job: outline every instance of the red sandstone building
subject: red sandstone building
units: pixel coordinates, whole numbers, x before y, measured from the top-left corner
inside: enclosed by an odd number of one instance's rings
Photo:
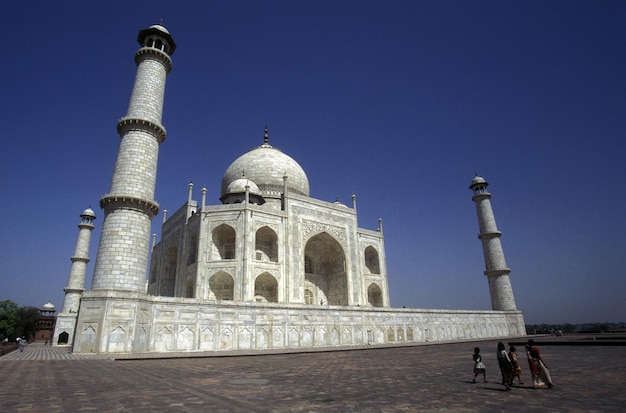
[[[38,322],[38,328],[35,334],[34,341],[47,341],[49,342],[52,338],[55,326],[56,318],[56,311],[55,306],[49,302],[43,305],[40,309],[40,316]]]

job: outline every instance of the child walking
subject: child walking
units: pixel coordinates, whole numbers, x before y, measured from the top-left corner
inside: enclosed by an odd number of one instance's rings
[[[520,384],[524,384],[521,380],[522,369],[519,363],[517,354],[516,349],[514,346],[510,346],[509,351],[509,356],[513,369],[513,378],[517,377],[518,379],[518,383]]]
[[[483,382],[485,383],[487,382],[486,377],[486,368],[483,362],[482,363],[482,358],[480,354],[480,349],[477,347],[475,347],[474,350],[473,358],[474,362],[474,379],[473,377],[472,383],[476,383],[476,377],[480,374],[484,375],[483,376]]]

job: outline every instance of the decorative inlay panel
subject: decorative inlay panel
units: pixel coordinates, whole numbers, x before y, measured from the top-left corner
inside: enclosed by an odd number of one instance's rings
[[[334,238],[338,240],[343,247],[346,247],[346,234],[345,229],[340,227],[318,222],[302,219],[302,228],[301,232],[304,240],[308,239],[312,235],[324,232],[331,234]]]

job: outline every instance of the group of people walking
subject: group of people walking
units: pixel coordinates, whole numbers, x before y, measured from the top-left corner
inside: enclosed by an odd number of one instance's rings
[[[497,358],[502,377],[502,384],[505,386],[506,390],[510,390],[514,380],[517,376],[518,384],[523,384],[521,379],[522,369],[520,365],[516,348],[510,345],[508,353],[503,343],[499,342],[497,348]],[[530,370],[532,377],[534,388],[541,388],[545,387],[552,388],[553,386],[549,371],[541,357],[540,350],[536,347],[533,339],[529,339],[525,347]],[[476,378],[482,374],[483,382],[487,383],[486,376],[486,367],[482,360],[480,353],[480,348],[476,347],[473,354],[474,366],[474,377],[472,382],[476,384]]]

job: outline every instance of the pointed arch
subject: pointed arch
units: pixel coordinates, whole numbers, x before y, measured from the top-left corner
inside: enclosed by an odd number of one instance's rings
[[[402,327],[398,327],[397,330],[397,340],[400,341],[405,341],[404,330]]]
[[[263,349],[267,349],[269,346],[269,333],[267,328],[257,328],[255,336],[256,346],[256,348]]]
[[[96,346],[96,337],[97,335],[95,330],[92,326],[88,326],[81,332],[80,351],[82,353],[92,353],[96,351],[95,344]]]
[[[188,241],[187,258],[187,265],[190,265],[195,263],[197,259],[198,239],[198,237],[197,233],[192,233],[189,237]]]
[[[68,344],[69,337],[69,333],[65,331],[63,331],[63,332],[59,334],[57,344]]]
[[[229,274],[223,271],[220,271],[215,274],[209,279],[209,299],[224,300],[234,300],[234,282],[233,277]]]
[[[345,267],[345,253],[339,242],[326,232],[321,232],[308,240],[305,246],[304,253],[305,268],[308,260],[309,261],[308,270],[305,274],[305,288],[311,289],[315,297],[321,304],[338,305],[344,306],[348,304],[347,275]]]
[[[278,303],[278,284],[276,278],[270,274],[266,272],[264,272],[256,278],[255,283],[255,291],[254,295],[256,301]]]
[[[213,246],[211,256],[211,260],[216,260],[235,259],[235,245],[236,233],[233,227],[226,224],[221,224],[213,230],[212,237],[212,242]]]
[[[373,283],[368,286],[367,295],[368,304],[373,307],[382,307],[383,305],[382,291],[380,287],[375,283]]]
[[[159,295],[164,296],[168,296],[173,297],[175,292],[175,283],[177,270],[178,248],[174,245],[170,245],[167,250],[165,256],[164,264],[162,281]]]
[[[212,328],[208,327],[206,327],[201,331],[200,342],[200,350],[210,350],[214,349],[215,339],[215,335]]]
[[[177,346],[177,350],[189,350],[193,349],[194,343],[195,333],[188,327],[186,327],[179,332],[178,337]]]
[[[135,351],[141,352],[142,351],[146,351],[148,347],[147,346],[147,332],[145,327],[141,326],[138,333],[136,342],[135,343]]]
[[[162,327],[161,329],[157,331],[154,342],[155,350],[161,352],[169,351],[172,349],[173,337],[172,331],[166,327]]]
[[[232,328],[228,326],[223,326],[220,332],[219,341],[219,349],[224,350],[233,348],[234,332]]]
[[[110,352],[122,352],[126,350],[127,333],[121,326],[117,326],[116,328],[109,333],[109,337],[108,350]]]
[[[255,259],[261,261],[278,262],[278,238],[276,232],[267,226],[264,226],[256,231],[255,238]]]
[[[373,246],[369,246],[365,248],[364,253],[365,266],[370,274],[380,274],[380,270],[379,255],[377,250]]]

